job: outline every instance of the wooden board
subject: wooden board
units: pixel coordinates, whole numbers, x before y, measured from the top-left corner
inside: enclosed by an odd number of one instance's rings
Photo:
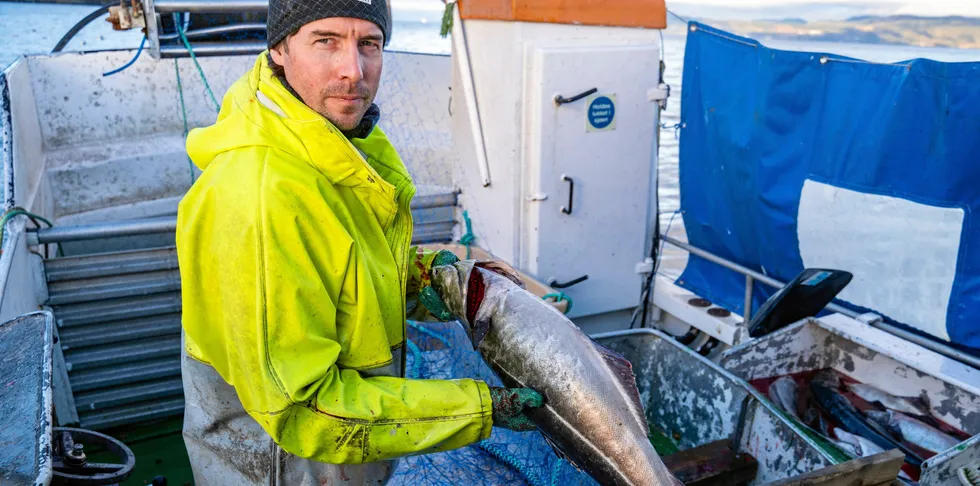
[[[600,0],[460,0],[459,5],[461,19],[472,19],[535,22],[565,24],[665,29],[667,24],[665,0],[621,0],[617,3]]]
[[[518,270],[519,275],[525,284],[526,290],[539,297],[544,297],[545,295],[558,293],[558,291],[528,275]],[[466,259],[466,246],[459,244],[444,244],[434,243],[421,245],[425,248],[436,250],[448,250],[453,252],[459,259]],[[470,246],[470,258],[477,260],[487,260],[498,259],[486,251],[476,246]],[[552,299],[548,299],[549,303],[564,314],[567,310],[567,301],[556,302]]]
[[[900,468],[904,461],[904,455],[897,448],[874,455],[856,459],[798,476],[770,483],[766,486],[807,486],[811,485],[832,486],[871,486],[890,483],[896,481]]]
[[[679,452],[663,457],[664,463],[676,478],[688,486],[734,486],[747,483],[754,479],[757,473],[758,463],[753,457],[747,454],[737,454],[730,448],[731,440],[723,439]]]

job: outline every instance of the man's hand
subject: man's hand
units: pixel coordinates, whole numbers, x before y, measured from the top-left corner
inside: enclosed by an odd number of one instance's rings
[[[540,394],[529,388],[511,388],[489,387],[492,403],[492,415],[493,425],[516,431],[533,431],[537,428],[524,413],[526,408],[534,408],[543,406],[544,400]]]
[[[439,294],[431,285],[424,285],[419,291],[418,299],[427,310],[435,317],[441,321],[449,321],[455,318],[450,312]],[[432,269],[442,266],[455,264],[459,261],[458,257],[450,251],[446,250],[440,250],[434,257],[426,270],[430,273],[424,281],[431,282],[431,273]]]

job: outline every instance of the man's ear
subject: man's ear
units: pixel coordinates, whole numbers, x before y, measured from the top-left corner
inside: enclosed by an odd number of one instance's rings
[[[285,42],[281,42],[270,49],[270,55],[273,61],[280,66],[283,66],[285,63],[285,47],[284,49]]]

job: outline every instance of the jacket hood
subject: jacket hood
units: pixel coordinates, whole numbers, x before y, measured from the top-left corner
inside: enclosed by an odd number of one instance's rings
[[[286,152],[313,165],[333,183],[338,183],[356,173],[368,171],[364,160],[350,140],[330,122],[290,93],[269,67],[267,52],[259,54],[253,67],[230,87],[224,98],[216,121],[213,125],[192,130],[188,135],[186,147],[192,162],[204,171],[219,154],[239,148],[263,146]],[[364,149],[384,145],[377,142],[387,140],[382,131],[376,127],[367,138],[356,143]]]

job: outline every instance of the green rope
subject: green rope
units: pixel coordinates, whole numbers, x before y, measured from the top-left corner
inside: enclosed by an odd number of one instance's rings
[[[472,230],[472,221],[468,215],[468,211],[464,210],[463,213],[463,217],[466,229],[466,233],[462,235],[459,241],[461,244],[465,245],[466,249],[466,258],[467,260],[471,258],[471,252],[470,248],[474,241],[475,241],[476,237]]]
[[[440,36],[444,38],[449,34],[452,29],[453,23],[453,10],[456,4],[456,1],[451,1],[446,3],[446,5],[441,23]]]
[[[455,317],[448,309],[436,290],[431,286],[424,286],[418,293],[418,299],[427,310],[435,317],[439,320],[445,322],[453,320]]]
[[[189,41],[186,36],[181,25],[181,21],[178,14],[174,12],[173,17],[176,29],[196,68],[204,84],[206,91],[214,105],[216,112],[220,112],[220,104],[217,100],[198,61]]]
[[[550,298],[554,298],[556,303],[562,301],[566,301],[568,305],[565,311],[565,315],[571,311],[573,304],[572,298],[567,295],[563,292],[559,292],[557,293],[549,293],[542,297],[543,300],[546,300]]]
[[[39,215],[27,211],[20,207],[14,207],[4,212],[0,220],[0,251],[1,253],[6,232],[6,225],[11,219],[17,216],[26,216],[33,219],[38,220],[44,223],[49,227],[53,227],[53,223],[49,220]],[[58,253],[63,254],[59,244]]]
[[[183,133],[185,144],[189,132],[188,125],[185,102],[183,94],[182,84],[177,59],[174,59],[175,72],[176,76],[177,88],[181,110],[183,123]],[[195,181],[195,175],[193,162],[188,154],[187,159],[190,173],[191,185],[193,185]]]

